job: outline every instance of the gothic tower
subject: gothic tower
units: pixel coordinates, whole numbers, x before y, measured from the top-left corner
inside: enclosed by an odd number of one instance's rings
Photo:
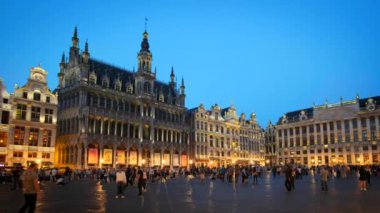
[[[149,49],[148,34],[145,30],[143,34],[143,39],[141,43],[141,48],[139,53],[138,54],[138,69],[135,78],[135,82],[136,94],[141,95],[147,95],[152,97],[153,99],[154,92],[153,90],[154,86],[154,82],[156,77],[156,73],[152,73],[151,71],[152,59],[152,55]]]

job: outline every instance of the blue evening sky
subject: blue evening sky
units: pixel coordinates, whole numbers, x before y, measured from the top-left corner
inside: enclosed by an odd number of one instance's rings
[[[314,104],[338,102],[341,96],[346,100],[355,98],[356,94],[365,97],[380,95],[380,0],[294,0],[290,1],[278,0],[263,0],[209,1],[203,0],[173,1],[89,1],[34,1],[0,0],[0,76],[4,81],[9,92],[13,92],[13,84],[24,85],[28,77],[30,67],[40,64],[48,71],[49,87],[53,90],[57,85],[57,75],[62,52],[68,53],[74,26],[77,25],[81,49],[88,38],[91,57],[122,67],[130,69],[137,66],[137,55],[142,37],[145,15],[149,19],[147,28],[151,50],[153,54],[153,66],[157,67],[158,80],[169,82],[170,69],[173,65],[179,83],[184,76],[187,96],[186,105],[190,109],[202,103],[208,108],[217,103],[223,108],[234,104],[240,114],[255,112],[259,123],[265,128],[268,121],[276,122],[278,118],[287,112],[310,107]]]

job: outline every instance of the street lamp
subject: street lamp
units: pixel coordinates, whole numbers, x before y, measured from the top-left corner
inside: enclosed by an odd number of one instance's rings
[[[144,160],[146,159],[142,159],[142,164],[144,165],[146,161]]]
[[[190,160],[189,163],[192,164],[193,164],[193,160]]]

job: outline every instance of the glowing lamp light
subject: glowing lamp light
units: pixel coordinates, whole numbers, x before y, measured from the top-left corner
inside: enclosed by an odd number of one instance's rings
[[[191,163],[189,164],[193,164],[193,160],[188,161]]]
[[[142,159],[142,164],[145,164],[145,159]]]
[[[100,159],[100,163],[103,163],[104,161],[104,159]]]

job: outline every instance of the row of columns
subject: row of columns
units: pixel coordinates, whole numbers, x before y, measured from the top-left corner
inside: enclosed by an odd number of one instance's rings
[[[303,133],[302,128],[306,126],[306,131],[307,145],[310,145],[310,136],[314,138],[315,145],[317,142],[317,135],[320,135],[321,140],[321,144],[325,143],[323,135],[325,134],[323,127],[324,123],[320,123],[320,133],[317,132],[317,124],[313,124],[313,133],[310,133],[309,125],[299,126],[299,133],[298,137],[300,138],[300,146],[304,146],[302,144]],[[337,121],[333,121],[334,128],[330,130],[330,122],[325,123],[327,126],[327,137],[328,143],[333,143],[337,142],[336,139],[338,135],[338,131],[341,131],[342,141],[346,141],[346,132],[345,128],[344,121],[340,121],[341,123],[341,130],[338,130],[337,125]],[[287,136],[290,140],[290,127],[285,129],[279,129],[276,133],[277,144],[279,145],[279,139],[282,138],[282,147],[285,147],[285,136],[284,132],[287,131]],[[363,128],[361,124],[361,120],[357,119],[358,140],[362,142],[362,132]],[[375,115],[375,125],[377,136],[377,138],[380,138],[380,130],[379,117]],[[349,121],[349,130],[351,141],[353,141],[354,135],[353,121],[351,118]],[[367,116],[366,121],[367,139],[370,135],[371,130],[370,127],[370,118]],[[295,133],[296,131],[296,127],[292,127],[293,131],[293,141],[295,145],[297,136]],[[335,140],[331,141],[330,132],[334,133]],[[279,137],[279,131],[282,131],[281,137]]]
[[[58,155],[56,156],[57,160],[60,164],[69,165],[75,165],[75,167],[84,168],[88,168],[88,154],[89,148],[85,147],[86,148],[77,147],[79,148],[59,148]],[[130,151],[137,151],[137,166],[147,165],[152,166],[160,166],[160,167],[168,165],[168,166],[173,167],[174,161],[174,154],[175,154],[174,150],[170,150],[169,153],[165,153],[165,150],[160,150],[160,165],[154,165],[154,155],[156,152],[152,149],[149,150],[150,156],[150,162],[147,162],[148,159],[147,156],[143,156],[143,151],[142,147],[137,149],[129,149],[125,150],[125,162],[121,164],[130,165]],[[104,149],[107,147],[100,146],[98,149],[98,163],[95,165],[100,169],[104,163],[102,162]],[[112,167],[116,167],[117,163],[116,161],[117,155],[117,151],[118,151],[117,147],[112,147],[112,163],[111,162]],[[182,162],[182,153],[178,152],[178,166],[182,166],[182,163],[186,163],[186,167],[189,163],[189,155],[186,151],[187,160],[188,162]],[[164,162],[164,154],[170,155],[170,162]],[[142,161],[145,160],[145,162]]]

